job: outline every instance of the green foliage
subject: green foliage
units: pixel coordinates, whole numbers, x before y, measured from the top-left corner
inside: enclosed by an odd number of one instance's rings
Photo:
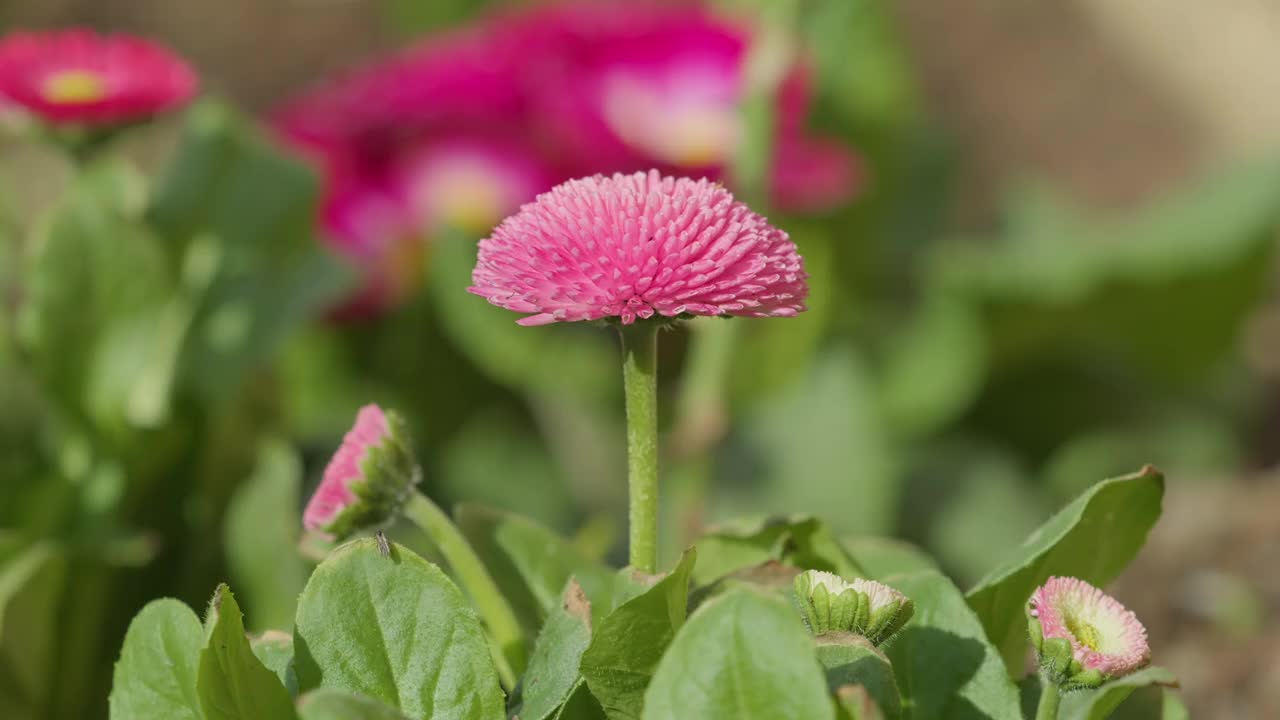
[[[406,716],[387,706],[374,700],[331,688],[322,688],[306,694],[298,701],[298,714],[301,720],[407,720]]]
[[[909,720],[928,720],[955,717],[984,717],[993,720],[1018,720],[1021,716],[1018,691],[1007,674],[998,650],[988,639],[978,618],[965,602],[965,598],[949,579],[935,571],[925,570],[885,578],[887,583],[913,600],[916,609],[913,619],[885,649],[892,663],[902,695],[903,717]]]
[[[694,717],[712,720],[740,720],[786,718],[832,719],[833,709],[811,639],[788,604],[773,597],[747,589],[736,589],[703,605],[691,617],[663,657],[644,696],[643,720],[659,720]]]
[[[896,719],[901,715],[901,700],[893,668],[887,657],[864,637],[843,633],[831,633],[815,638],[817,657],[826,674],[829,691],[836,694],[842,686],[856,685],[863,687],[887,718]]]
[[[291,698],[275,674],[262,663],[255,654],[245,634],[242,613],[229,588],[224,583],[214,592],[205,621],[205,644],[200,652],[196,687],[205,720],[248,720],[265,716],[285,720],[294,716]]]
[[[1136,691],[1145,688],[1168,688],[1177,686],[1176,676],[1167,669],[1153,666],[1108,683],[1094,690],[1072,693],[1064,697],[1060,711],[1063,720],[1105,720]]]
[[[700,560],[694,570],[693,579],[699,584],[706,584],[730,573],[772,560],[802,568],[824,570],[847,576],[861,575],[859,566],[835,540],[830,530],[820,519],[806,515],[793,516],[733,521],[713,527],[696,544]]]
[[[551,715],[565,703],[579,682],[579,670],[583,655],[592,640],[592,606],[575,580],[570,581],[564,592],[560,605],[552,610],[542,627],[524,678],[520,716],[526,720],[543,720]]]
[[[204,633],[200,621],[191,609],[179,601],[171,599],[152,600],[131,622],[115,671],[110,701],[110,720],[143,720],[162,717],[177,720],[202,720],[204,714],[197,690],[199,659],[204,641]]]
[[[1053,575],[1078,577],[1096,586],[1104,586],[1118,575],[1140,549],[1160,513],[1165,482],[1162,474],[1149,467],[1137,473],[1099,483],[1045,523],[1006,561],[994,570],[967,594],[968,602],[977,614],[992,642],[999,648],[1011,672],[1021,671],[1027,645],[1025,627],[1021,617],[1022,609],[1036,587]]]
[[[50,694],[55,684],[56,654],[59,631],[56,601],[66,585],[68,564],[64,554],[52,543],[42,542],[12,553],[8,558],[0,557],[0,711],[0,716],[21,720],[45,717],[54,701]]]
[[[691,550],[683,554],[680,561],[672,571],[647,590],[623,603],[602,619],[595,628],[591,643],[582,657],[581,671],[591,692],[600,703],[610,720],[635,720],[641,717],[642,700],[658,665],[686,618],[690,576],[695,563],[695,552]]]
[[[410,716],[481,720],[504,717],[501,690],[480,622],[459,591],[441,570],[401,546],[393,545],[389,556],[382,555],[374,539],[362,539],[343,545],[318,566],[299,599],[295,630],[295,661],[300,690],[306,691],[319,687],[343,689],[384,702]]]

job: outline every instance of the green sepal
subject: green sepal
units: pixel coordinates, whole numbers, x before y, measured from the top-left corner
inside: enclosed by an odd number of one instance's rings
[[[360,462],[360,479],[350,484],[349,488],[358,499],[341,510],[323,529],[340,541],[363,529],[386,525],[398,515],[421,475],[412,447],[406,421],[395,411],[385,411],[389,432],[380,442],[368,448]]]

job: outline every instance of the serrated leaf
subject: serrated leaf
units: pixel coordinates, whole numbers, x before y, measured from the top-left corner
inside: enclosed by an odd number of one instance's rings
[[[133,619],[126,634],[120,657],[115,666],[112,689],[109,700],[111,720],[152,720],[156,718],[171,720],[200,720],[204,717],[197,689],[198,663],[205,635],[198,617],[188,606],[177,600],[167,598],[153,601],[143,608]]]
[[[896,720],[901,714],[901,701],[893,669],[888,658],[864,637],[845,633],[829,633],[815,638],[817,659],[826,673],[828,688],[835,694],[843,686],[854,685],[863,686],[887,718]]]
[[[660,663],[644,697],[643,720],[672,720],[695,717],[706,720],[774,720],[778,718],[833,719],[834,712],[821,669],[816,660],[813,642],[795,610],[782,600],[747,589],[735,589],[703,605],[682,628]]]
[[[1046,522],[1008,559],[967,593],[968,602],[980,619],[990,640],[999,648],[1011,673],[1021,675],[1027,644],[1023,607],[1035,589],[1052,575],[1077,577],[1096,586],[1103,586],[1112,581],[1137,553],[1160,514],[1165,480],[1156,469],[1148,467],[1137,473],[1105,481],[1096,485]]]
[[[224,584],[215,591],[205,622],[205,643],[199,657],[197,688],[205,720],[255,720],[263,717],[286,720],[295,716],[290,695],[275,674],[265,666],[254,653],[244,630],[242,613],[230,589]]]
[[[322,688],[309,692],[298,700],[298,713],[301,720],[408,720],[406,716],[378,701],[333,688]]]
[[[441,570],[400,545],[392,545],[390,556],[383,556],[375,539],[361,539],[339,547],[316,569],[300,597],[295,628],[295,663],[300,689],[339,688],[382,701],[409,716],[439,718],[445,720],[491,720],[505,718],[503,695],[479,619],[456,587]]]
[[[639,717],[646,690],[661,658],[686,618],[690,575],[695,562],[695,551],[689,550],[684,553],[675,568],[652,587],[622,604],[597,624],[590,645],[582,657],[581,671],[593,696],[598,700],[610,720],[632,720]]]
[[[906,720],[938,720],[956,717],[978,717],[993,720],[1021,720],[1019,692],[1009,678],[996,648],[988,641],[978,618],[965,602],[965,598],[949,579],[937,572],[927,570],[884,578],[885,582],[912,599],[916,612],[905,628],[885,646],[885,651],[892,663],[902,697],[902,717]]]
[[[577,582],[571,579],[559,605],[548,617],[539,635],[522,682],[522,705],[519,715],[522,720],[542,720],[552,715],[566,702],[579,681],[579,671],[582,657],[591,641],[592,607]]]
[[[289,627],[292,623],[297,597],[305,585],[309,572],[307,564],[295,549],[299,540],[302,468],[300,459],[292,448],[282,441],[266,440],[259,447],[257,464],[252,475],[237,489],[228,506],[224,527],[224,544],[232,577],[241,588],[251,625],[255,629]],[[264,552],[265,547],[275,551]]]
[[[1094,690],[1068,693],[1062,700],[1059,716],[1063,720],[1105,720],[1137,690],[1150,687],[1163,688],[1177,686],[1177,678],[1170,670],[1159,667],[1149,667],[1135,673],[1110,682]]]

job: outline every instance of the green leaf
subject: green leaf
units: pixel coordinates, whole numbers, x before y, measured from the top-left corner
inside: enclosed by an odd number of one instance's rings
[[[44,717],[50,698],[60,631],[58,609],[69,577],[67,556],[50,542],[40,542],[17,553],[0,566],[0,706],[9,716],[38,718]]]
[[[735,589],[703,605],[683,627],[662,660],[644,697],[643,720],[694,718],[709,720],[775,720],[779,718],[831,719],[835,713],[816,657],[813,642],[795,610],[782,600],[746,589]]]
[[[859,537],[844,540],[842,544],[863,570],[867,578],[879,580],[890,575],[907,573],[923,570],[938,570],[938,564],[921,549],[909,543],[895,539],[879,537]]]
[[[614,579],[613,571],[602,563],[586,556],[569,542],[548,529],[521,516],[475,504],[462,503],[455,507],[456,524],[481,558],[526,628],[537,628],[546,614],[558,604],[563,587],[571,576],[581,585],[594,608],[609,608]]]
[[[1149,667],[1140,671],[1108,683],[1095,690],[1069,693],[1063,698],[1059,716],[1064,720],[1106,720],[1128,698],[1138,689],[1150,687],[1177,687],[1177,678],[1171,671],[1160,667]]]
[[[302,473],[301,462],[292,448],[282,441],[266,440],[260,445],[255,472],[237,489],[228,506],[224,529],[224,544],[232,577],[242,589],[252,628],[291,627],[297,598],[306,582],[310,570],[296,549],[301,529],[300,500]],[[271,552],[264,552],[264,548],[276,548]]]
[[[555,716],[555,720],[607,720],[607,716],[599,703],[591,693],[584,680],[579,680],[566,701]]]
[[[201,623],[195,613],[182,602],[168,598],[153,601],[143,608],[131,622],[115,669],[112,689],[109,700],[111,720],[151,720],[158,718],[177,720],[200,720],[204,717],[197,691],[198,661],[204,641]]]
[[[245,634],[242,614],[230,589],[223,583],[215,592],[205,621],[206,639],[199,657],[197,688],[206,720],[253,720],[264,717],[285,720],[294,717],[293,704],[289,694],[280,681],[255,655]]]
[[[987,718],[991,720],[1019,720],[1021,716],[1019,693],[1007,674],[997,649],[987,640],[981,624],[958,589],[946,577],[935,571],[928,570],[888,577],[884,581],[913,600],[915,607],[913,619],[886,647],[886,653],[891,660],[902,696],[904,720],[929,720],[958,717]]]
[[[293,662],[294,658],[293,638],[290,634],[275,630],[270,630],[257,637],[251,639],[251,647],[256,657],[277,676],[291,695],[296,695],[298,691],[297,680]]]
[[[300,597],[295,628],[295,662],[300,688],[307,690],[317,687],[341,688],[382,701],[409,716],[462,720],[486,720],[504,718],[504,699],[479,619],[456,587],[441,570],[400,545],[392,545],[390,556],[382,556],[376,540],[365,538],[339,547],[316,569]]]
[[[579,681],[579,670],[583,654],[591,642],[591,605],[577,582],[570,579],[560,604],[549,616],[540,633],[523,680],[522,706],[519,715],[523,720],[542,720],[550,716],[566,702]]]
[[[301,720],[408,720],[404,715],[378,701],[333,688],[321,688],[308,693],[298,700],[298,713]]]
[[[850,577],[862,575],[859,566],[840,545],[822,521],[809,515],[797,514],[788,516],[740,519],[714,526],[696,542],[699,560],[692,577],[697,585],[705,585],[732,572],[773,560],[804,569],[819,569]]]
[[[859,685],[865,688],[877,705],[888,718],[895,719],[901,715],[901,701],[893,669],[888,658],[864,637],[847,633],[829,633],[815,638],[818,661],[825,671],[829,690],[834,694],[845,685]]]
[[[1027,539],[1012,557],[993,571],[967,594],[968,602],[977,614],[991,640],[1000,650],[1010,671],[1021,674],[1027,645],[1023,607],[1035,589],[1051,576],[1068,576],[1080,578],[1096,586],[1104,586],[1113,580],[1137,553],[1160,514],[1164,487],[1163,474],[1148,466],[1136,473],[1099,483],[1054,516]]]
[[[590,645],[582,657],[581,671],[591,692],[600,703],[610,720],[639,718],[645,691],[660,661],[686,617],[690,576],[695,560],[695,551],[689,550],[684,553],[674,569],[649,589],[622,604],[597,624]]]

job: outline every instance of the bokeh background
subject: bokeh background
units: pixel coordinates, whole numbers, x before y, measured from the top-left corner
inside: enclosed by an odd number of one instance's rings
[[[1270,0],[1066,0],[1051,4],[995,0],[809,0],[798,2],[797,45],[813,60],[815,101],[808,125],[839,138],[859,156],[859,188],[844,204],[817,214],[774,215],[796,237],[814,275],[811,311],[795,321],[696,323],[663,337],[662,388],[666,440],[664,550],[670,557],[702,524],[744,513],[813,512],[846,535],[893,534],[928,547],[962,586],[978,578],[1067,499],[1094,482],[1154,462],[1170,475],[1164,517],[1116,592],[1149,626],[1156,660],[1177,672],[1194,718],[1280,717],[1280,491],[1273,469],[1280,456],[1280,318],[1273,294],[1280,188],[1280,4]],[[334,72],[514,3],[455,0],[8,0],[0,6],[0,31],[78,25],[138,33],[165,41],[198,68],[206,95],[226,102],[192,111],[221,136],[182,135],[180,118],[123,141],[132,165],[200,176],[200,162],[244,156],[196,193],[171,192],[153,213],[165,233],[184,237],[188,274],[200,247],[235,258],[240,272],[193,311],[201,349],[184,348],[172,374],[156,371],[142,343],[103,334],[112,321],[164,301],[182,314],[182,295],[147,294],[147,258],[130,254],[125,230],[84,210],[78,222],[109,244],[37,273],[26,260],[30,236],[71,182],[67,168],[47,152],[11,138],[0,145],[0,290],[4,291],[0,349],[0,717],[104,718],[111,666],[129,617],[149,598],[170,594],[199,607],[223,577],[239,589],[253,628],[287,627],[309,563],[297,552],[299,507],[358,406],[372,400],[405,412],[416,431],[429,493],[444,503],[478,502],[521,511],[572,537],[583,551],[623,558],[624,464],[614,336],[600,328],[523,329],[463,291],[474,249],[456,240],[424,240],[424,275],[392,308],[340,322],[315,311],[352,277],[313,256],[316,183],[255,133],[251,121]],[[62,291],[47,313],[63,345],[22,346],[22,302],[49,284]],[[126,414],[111,413],[114,382],[143,384]],[[126,207],[139,190],[103,171]],[[138,394],[168,398],[155,413]],[[268,331],[242,331],[264,316]],[[736,11],[775,3],[739,1]]]

